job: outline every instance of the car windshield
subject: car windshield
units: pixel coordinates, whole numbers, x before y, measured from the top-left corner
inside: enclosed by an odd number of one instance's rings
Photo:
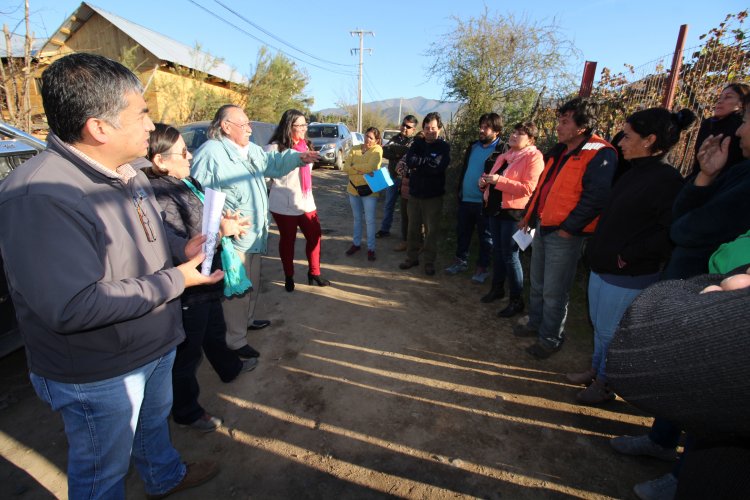
[[[313,125],[308,128],[308,138],[338,138],[338,132],[336,125],[325,126],[327,125]]]

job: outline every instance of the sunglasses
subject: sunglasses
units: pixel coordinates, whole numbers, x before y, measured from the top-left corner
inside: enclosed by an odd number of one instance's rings
[[[187,159],[188,151],[189,150],[185,147],[181,152],[171,153],[161,153],[160,152],[161,156],[166,156],[177,155],[182,156],[183,159]]]
[[[416,128],[413,126],[407,125],[409,124],[402,123],[401,126],[409,130],[412,129]]]

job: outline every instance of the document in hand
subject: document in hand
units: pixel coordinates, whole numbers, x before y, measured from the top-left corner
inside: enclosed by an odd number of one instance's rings
[[[203,247],[205,258],[201,267],[201,273],[206,276],[210,275],[213,258],[217,244],[217,238],[225,200],[227,194],[206,188],[203,209],[202,234],[206,235],[207,239]]]
[[[524,231],[519,229],[512,237],[516,242],[522,251],[526,249],[532,242],[535,231],[535,229],[531,229],[528,233]]]
[[[365,180],[373,192],[378,192],[394,184],[387,167],[383,167],[369,174],[364,175]]]

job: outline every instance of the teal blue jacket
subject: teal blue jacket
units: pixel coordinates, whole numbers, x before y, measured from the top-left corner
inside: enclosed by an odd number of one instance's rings
[[[268,233],[268,205],[267,188],[264,177],[276,178],[283,176],[302,165],[298,152],[288,149],[282,152],[265,152],[257,145],[250,143],[247,160],[242,158],[238,149],[230,140],[223,138],[219,140],[208,140],[196,151],[191,168],[191,175],[204,186],[226,194],[225,208],[240,212],[245,217],[250,217],[250,226],[246,234],[240,240],[234,240],[235,249],[247,253],[266,253]]]

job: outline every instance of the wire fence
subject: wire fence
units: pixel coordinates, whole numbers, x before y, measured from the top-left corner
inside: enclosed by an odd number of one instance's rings
[[[722,27],[708,34],[704,43],[684,50],[673,101],[671,106],[673,110],[689,108],[699,117],[695,124],[683,134],[682,138],[669,155],[669,161],[685,175],[692,169],[696,139],[700,121],[712,115],[713,107],[721,91],[727,84],[737,82],[750,83],[750,40],[742,29],[729,30]],[[637,110],[662,106],[667,92],[674,53],[669,53],[637,66],[625,65],[625,70],[616,74],[606,67],[601,72],[599,81],[593,87],[590,98],[597,103],[597,128],[604,137],[610,139],[620,130],[626,117]],[[550,107],[538,116],[542,133],[554,134],[555,109]],[[542,141],[552,138],[542,136]]]

